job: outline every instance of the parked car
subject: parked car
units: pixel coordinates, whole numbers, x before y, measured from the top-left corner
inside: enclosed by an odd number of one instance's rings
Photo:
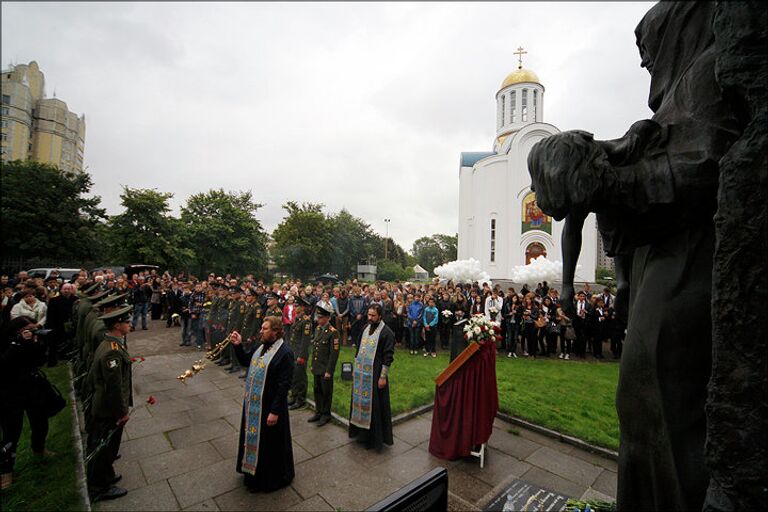
[[[40,278],[47,279],[55,269],[59,272],[59,276],[66,282],[71,282],[74,277],[78,275],[81,269],[77,268],[35,268],[27,271],[29,278]]]

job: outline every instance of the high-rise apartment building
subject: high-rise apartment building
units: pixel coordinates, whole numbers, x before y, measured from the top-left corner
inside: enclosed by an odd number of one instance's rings
[[[45,98],[45,79],[36,62],[32,61],[28,65],[19,64],[2,71],[0,78],[0,87],[2,95],[1,113],[0,158],[5,161],[30,159],[51,164],[64,171],[82,172],[85,134],[85,116],[70,112],[65,102],[56,98]]]

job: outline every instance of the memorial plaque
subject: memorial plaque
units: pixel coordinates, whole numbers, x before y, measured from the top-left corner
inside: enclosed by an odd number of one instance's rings
[[[548,490],[516,478],[511,485],[493,499],[484,509],[486,511],[502,511],[510,495],[512,506],[512,510],[517,511],[561,511],[565,510],[566,503],[569,498],[552,491]]]

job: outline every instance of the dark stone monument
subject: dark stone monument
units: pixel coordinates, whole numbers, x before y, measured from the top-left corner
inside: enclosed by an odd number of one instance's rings
[[[768,493],[766,470],[766,260],[766,186],[768,174],[766,135],[766,14],[757,3],[661,2],[649,11],[635,30],[642,64],[651,74],[650,106],[653,118],[636,122],[622,139],[596,142],[588,132],[574,131],[554,135],[533,146],[528,162],[540,209],[558,219],[567,219],[563,235],[564,277],[578,255],[581,238],[576,234],[587,212],[596,212],[600,231],[609,255],[615,255],[628,291],[628,326],[616,400],[621,430],[617,500],[619,509],[694,510],[746,510],[763,506]]]

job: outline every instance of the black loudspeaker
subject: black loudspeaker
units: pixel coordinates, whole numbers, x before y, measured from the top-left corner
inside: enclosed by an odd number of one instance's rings
[[[341,380],[351,381],[353,376],[353,367],[351,362],[343,362],[341,366]]]
[[[438,467],[408,484],[381,501],[368,508],[367,512],[445,512],[448,508],[448,474],[446,468]]]

